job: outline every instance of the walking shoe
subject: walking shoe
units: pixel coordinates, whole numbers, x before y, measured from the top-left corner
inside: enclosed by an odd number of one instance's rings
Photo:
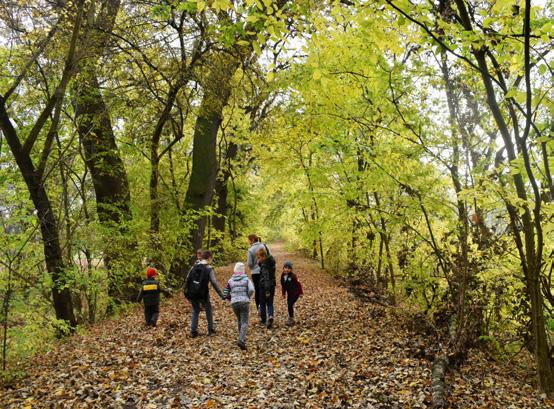
[[[194,338],[198,336],[198,332],[194,331],[193,332],[192,331],[190,335],[192,339],[193,338]]]
[[[294,325],[294,318],[290,317],[289,318],[287,322],[287,325],[290,326]]]
[[[273,317],[269,317],[267,325],[267,329],[271,329],[273,325]]]
[[[245,343],[239,340],[237,343],[237,344],[241,350],[246,350],[247,348]]]
[[[208,331],[208,336],[215,336],[216,334],[216,330],[214,329]]]

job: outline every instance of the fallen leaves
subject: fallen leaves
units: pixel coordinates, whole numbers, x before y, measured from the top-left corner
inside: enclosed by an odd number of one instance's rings
[[[162,305],[160,323],[158,330],[145,331],[142,322],[142,311],[139,307],[130,317],[98,323],[85,335],[77,336],[36,360],[29,377],[14,389],[0,391],[0,406],[18,408],[56,407],[187,408],[202,409],[225,408],[384,408],[424,408],[430,405],[430,364],[415,346],[416,342],[389,308],[363,303],[310,261],[291,254],[285,254],[276,246],[272,246],[277,261],[292,260],[305,288],[306,295],[297,303],[297,326],[286,327],[286,303],[279,298],[275,300],[276,314],[275,328],[270,330],[260,327],[252,304],[246,352],[239,350],[236,344],[237,332],[234,314],[223,302],[213,300],[218,336],[207,338],[205,316],[201,314],[199,338],[189,339],[190,305],[180,296]],[[483,354],[474,353],[460,371],[449,374],[447,381],[451,389],[451,407],[466,408],[498,407],[537,408],[552,407],[552,403],[539,396],[523,372],[506,373],[506,369],[489,362]],[[223,285],[231,274],[231,268],[218,268],[218,281]]]

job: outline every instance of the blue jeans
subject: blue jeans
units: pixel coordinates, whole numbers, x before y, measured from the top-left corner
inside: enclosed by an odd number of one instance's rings
[[[266,314],[266,310],[269,318],[273,318],[274,312],[273,300],[274,300],[275,289],[269,290],[270,296],[266,298],[266,292],[262,289],[260,289],[260,322],[265,325],[267,317]]]
[[[208,332],[210,333],[214,331],[214,327],[212,309],[209,297],[205,300],[191,300],[192,310],[191,333],[195,334],[197,331],[199,316],[202,306],[206,313],[207,320],[208,324]]]

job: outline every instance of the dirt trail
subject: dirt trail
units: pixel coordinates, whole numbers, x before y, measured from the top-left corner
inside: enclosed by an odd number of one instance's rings
[[[284,260],[291,260],[304,286],[305,296],[297,304],[297,326],[286,327],[286,306],[277,288],[275,326],[272,330],[260,328],[252,302],[247,352],[238,349],[236,323],[232,309],[212,294],[217,336],[207,337],[205,314],[200,316],[199,338],[189,338],[191,310],[181,293],[162,304],[159,328],[155,331],[144,330],[142,309],[138,308],[128,317],[100,323],[83,335],[73,337],[53,351],[37,359],[29,377],[15,389],[0,391],[0,407],[17,407],[180,408],[407,408],[428,407],[430,400],[430,362],[414,357],[411,335],[399,326],[393,310],[362,303],[310,260],[285,251],[281,244],[270,246],[277,261],[277,279]],[[535,393],[530,385],[515,381],[493,368],[493,384],[485,383],[481,374],[468,372],[454,375],[449,381],[456,384],[453,407],[510,407],[547,407],[545,402],[534,398]],[[218,280],[222,288],[233,271],[231,266],[217,268]]]

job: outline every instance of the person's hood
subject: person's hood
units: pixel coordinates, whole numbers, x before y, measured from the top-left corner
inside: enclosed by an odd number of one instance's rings
[[[236,273],[233,273],[231,280],[236,281],[240,281],[248,277],[245,275],[247,274],[240,272]]]

